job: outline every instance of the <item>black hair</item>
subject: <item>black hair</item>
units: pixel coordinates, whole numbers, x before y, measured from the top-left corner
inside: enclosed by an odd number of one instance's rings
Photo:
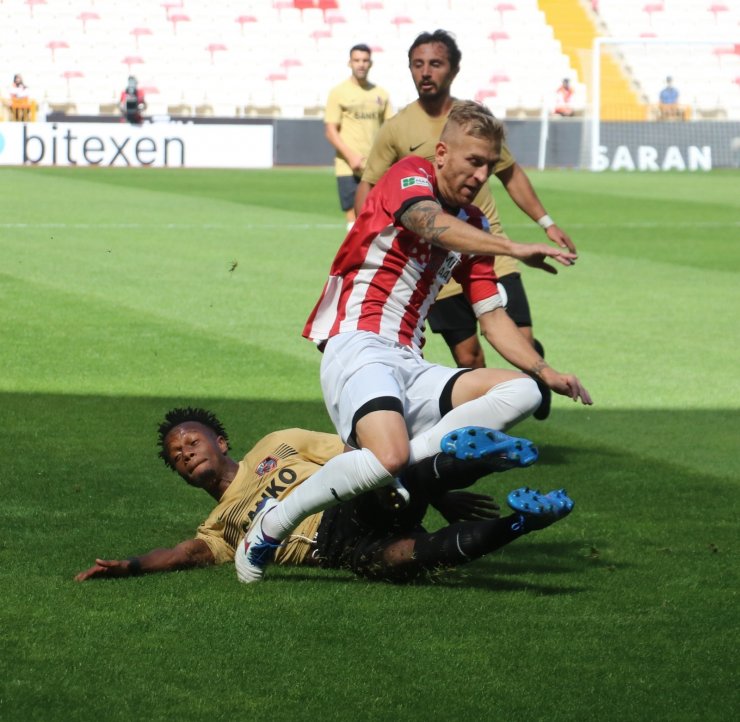
[[[447,31],[441,29],[437,29],[432,33],[428,32],[424,32],[417,36],[408,51],[409,63],[413,52],[418,46],[434,43],[440,43],[446,46],[450,65],[453,70],[458,70],[459,68],[462,55],[460,50],[453,35]]]
[[[350,56],[355,51],[359,51],[367,53],[371,55],[372,53],[371,48],[367,44],[361,43],[362,44],[357,44],[353,46],[350,50]]]
[[[221,436],[226,441],[227,449],[231,449],[228,435],[221,421],[211,412],[202,408],[189,407],[185,408],[177,407],[167,412],[164,419],[158,427],[158,443],[160,448],[158,455],[170,469],[175,469],[170,460],[165,447],[165,439],[172,430],[183,423],[192,422],[197,422],[211,429],[217,436]]]

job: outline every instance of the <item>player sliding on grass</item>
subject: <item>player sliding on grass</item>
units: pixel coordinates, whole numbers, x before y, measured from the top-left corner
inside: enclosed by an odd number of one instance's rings
[[[522,336],[503,308],[493,272],[493,255],[511,255],[534,267],[556,272],[546,261],[549,257],[568,267],[577,255],[545,244],[521,244],[489,233],[486,217],[471,203],[492,172],[501,151],[503,127],[486,108],[470,101],[454,104],[438,143],[434,163],[412,155],[393,165],[370,193],[355,224],[337,253],[323,292],[304,329],[304,336],[317,342],[324,353],[321,368],[321,383],[327,409],[341,438],[354,449],[332,459],[284,501],[267,500],[254,519],[237,556],[237,571],[241,582],[259,581],[279,544],[308,516],[368,490],[391,484],[406,468],[445,449],[456,453],[459,428],[469,425],[495,430],[506,429],[532,413],[542,401],[534,377],[558,393],[590,405],[591,398],[576,376],[555,372]],[[526,373],[496,369],[455,370],[426,362],[421,354],[425,318],[438,292],[451,276],[460,282],[478,318],[484,336],[505,359]],[[488,442],[483,434],[475,454],[500,453],[494,430]]]
[[[451,491],[494,471],[503,471],[522,462],[493,456],[483,461],[462,461],[441,453],[434,460],[408,470],[406,482],[412,490],[409,507],[395,509],[385,489],[367,493],[303,521],[276,554],[276,563],[294,565],[320,565],[326,568],[347,569],[365,577],[398,581],[412,579],[424,571],[456,566],[478,558],[534,530],[542,528],[567,515],[573,504],[562,491],[543,496],[524,489],[512,492],[511,501],[518,512],[499,520],[498,508],[488,496]],[[146,572],[168,571],[231,562],[236,547],[264,497],[282,498],[294,491],[327,461],[342,452],[343,446],[338,436],[296,429],[278,431],[263,438],[238,462],[229,456],[229,436],[220,421],[207,410],[187,408],[170,410],[159,428],[159,456],[190,485],[204,489],[218,502],[208,518],[197,530],[196,536],[170,549],[158,549],[124,560],[97,560],[95,565],[75,576],[78,582],[93,578],[130,576]],[[421,525],[430,501],[451,524],[429,535]],[[537,452],[526,442],[519,443],[525,464],[535,461]]]

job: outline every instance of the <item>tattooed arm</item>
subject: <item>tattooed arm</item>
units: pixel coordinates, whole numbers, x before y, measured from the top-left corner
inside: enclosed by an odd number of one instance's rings
[[[400,219],[402,225],[428,242],[459,253],[494,256],[499,255],[506,255],[515,257],[530,265],[552,273],[558,272],[546,262],[549,257],[565,266],[572,265],[577,256],[561,248],[553,248],[543,243],[525,244],[514,242],[504,236],[496,235],[478,229],[451,215],[444,212],[440,204],[433,200],[424,200],[415,203],[405,210]]]

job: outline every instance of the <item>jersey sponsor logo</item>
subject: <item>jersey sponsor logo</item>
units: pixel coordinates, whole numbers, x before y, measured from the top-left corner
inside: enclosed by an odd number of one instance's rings
[[[409,152],[413,153],[414,152],[423,145],[426,141],[423,142],[413,146],[409,146]]]
[[[414,186],[421,186],[432,190],[432,185],[430,181],[426,178],[418,176],[409,176],[411,177],[401,178],[401,188],[404,189]]]
[[[249,528],[249,525],[256,514],[260,503],[268,498],[279,499],[282,492],[283,492],[298,480],[298,474],[292,469],[288,468],[282,468],[277,475],[277,481],[274,477],[269,481],[269,485],[264,489],[259,499],[252,510],[248,512],[247,519],[242,524],[242,530],[245,531]]]
[[[256,474],[261,477],[268,473],[277,468],[278,462],[274,457],[268,456],[259,463],[255,470]]]

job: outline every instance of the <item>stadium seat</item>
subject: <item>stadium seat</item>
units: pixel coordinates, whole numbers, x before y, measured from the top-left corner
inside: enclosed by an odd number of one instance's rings
[[[51,54],[52,62],[56,62],[57,56],[58,51],[62,50],[66,50],[70,48],[69,44],[65,41],[60,41],[57,40],[46,43],[46,47],[51,50]],[[65,56],[67,54],[61,53]]]
[[[182,23],[186,23],[190,22],[191,18],[187,14],[181,13],[174,13],[169,16],[169,21],[171,22],[173,29],[173,34],[177,34],[178,26]]]
[[[214,64],[215,58],[216,53],[222,52],[227,50],[227,46],[221,43],[211,43],[206,46],[206,50],[209,52],[211,60],[211,64]]]
[[[140,56],[128,55],[121,59],[121,63],[125,64],[127,67],[127,72],[130,74],[134,72],[135,66],[141,65],[145,63],[144,59]]]
[[[90,11],[81,12],[77,17],[81,22],[82,24],[83,33],[86,33],[88,28],[88,22],[100,20],[100,15],[96,12]]]
[[[335,0],[317,0],[316,4],[321,10],[325,12],[328,10],[339,10],[339,3]]]
[[[244,26],[248,24],[257,23],[257,18],[253,15],[239,15],[235,18],[235,22],[239,24],[241,34],[244,35]]]
[[[509,13],[516,12],[517,10],[517,6],[510,3],[500,3],[495,5],[495,9],[499,15],[502,27],[505,25],[506,17]]]
[[[708,11],[713,14],[715,23],[720,23],[721,15],[729,12],[729,7],[724,4],[720,4],[714,3],[707,7]]]
[[[211,106],[215,113],[231,104],[233,109],[274,107],[276,98],[290,106],[280,111],[284,118],[298,109],[291,99],[300,97],[315,114],[338,78],[349,48],[358,41],[375,46],[372,79],[389,90],[395,108],[415,98],[414,88],[405,69],[407,48],[418,31],[444,27],[457,35],[463,51],[463,66],[455,86],[456,92],[472,97],[482,89],[497,89],[496,102],[514,102],[512,88],[518,88],[524,76],[540,95],[552,92],[551,84],[574,72],[562,72],[570,68],[534,0],[501,0],[490,3],[472,3],[468,0],[423,0],[404,6],[379,0],[315,0],[298,5],[292,0],[129,0],[126,4],[104,0],[64,0],[35,4],[6,0],[0,3],[0,26],[4,34],[0,67],[12,74],[11,60],[20,57],[34,57],[33,87],[51,100],[66,101],[68,92],[80,93],[80,108],[93,98],[98,106],[115,101],[130,71],[140,82],[159,89],[151,103],[164,111],[168,105]],[[62,68],[83,72],[85,77],[67,81],[59,76]],[[266,83],[270,98],[250,97],[253,88]],[[267,74],[286,75],[285,80],[264,81]],[[507,75],[511,81],[490,82],[494,74]],[[707,22],[715,22],[702,3],[701,10]],[[66,42],[70,48],[47,46],[53,41]],[[720,59],[730,66],[735,58],[728,54]],[[98,16],[82,22],[82,15],[89,12]],[[302,61],[302,65],[282,65],[292,59]],[[493,32],[508,33],[492,41]],[[529,71],[537,65],[540,74]]]
[[[140,38],[144,36],[151,36],[153,33],[151,29],[147,27],[134,27],[129,34],[135,38],[135,46],[137,50],[141,48],[141,43]]]
[[[35,15],[34,14],[34,8],[39,5],[47,5],[46,0],[24,0],[24,4],[29,6],[31,16]]]
[[[649,24],[652,28],[653,24],[653,17],[654,13],[661,13],[665,10],[663,4],[654,3],[650,3],[643,6],[643,10],[647,15],[649,19]]]

